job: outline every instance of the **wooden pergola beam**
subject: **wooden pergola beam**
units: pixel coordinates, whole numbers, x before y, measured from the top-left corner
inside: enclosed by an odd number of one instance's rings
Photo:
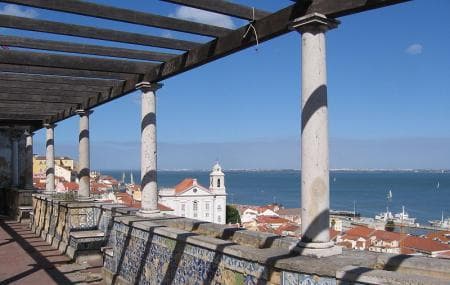
[[[77,104],[81,104],[84,102],[85,98],[78,96],[66,96],[44,95],[28,94],[8,93],[2,92],[0,95],[0,99],[1,103],[6,102],[16,103],[20,102],[24,105],[24,102],[33,102],[54,103],[62,103]]]
[[[55,89],[57,90],[42,89],[34,88],[32,84],[28,84],[24,85],[22,83],[22,87],[1,87],[0,94],[17,94],[21,96],[24,95],[37,95],[45,97],[47,96],[64,97],[74,97],[85,98],[95,96],[101,92],[93,92],[66,90],[61,90]]]
[[[100,71],[82,70],[64,68],[48,67],[36,66],[18,65],[12,64],[0,63],[0,71],[8,72],[12,72],[26,74],[36,74],[49,75],[68,76],[81,77],[94,78],[113,79],[126,80],[134,78],[140,76],[137,74],[121,73]]]
[[[25,74],[4,72],[0,72],[0,81],[11,81],[34,82],[50,83],[59,84],[68,84],[88,86],[105,87],[116,87],[124,85],[122,80],[99,79],[87,78],[73,77],[61,76],[47,75]]]
[[[95,45],[91,45],[68,42],[54,41],[37,39],[11,36],[4,36],[0,35],[0,44],[4,46],[13,47],[27,48],[40,50],[55,51],[73,53],[122,58],[129,59],[135,59],[149,61],[154,61],[165,62],[177,56],[177,54],[166,53],[131,49],[111,47]]]
[[[175,39],[145,35],[136,33],[125,32],[114,30],[71,24],[42,20],[6,15],[0,15],[0,26],[3,27],[17,29],[34,31],[65,35],[119,42],[147,46],[151,46],[186,51],[199,46],[199,43]]]
[[[1,103],[1,108],[8,108],[12,112],[19,113],[30,110],[35,110],[39,112],[43,112],[56,113],[63,109],[73,107],[77,107],[77,104],[68,103],[64,102],[52,102],[54,103],[46,102],[27,102],[27,104],[23,104],[23,102],[5,101]],[[3,113],[5,112],[0,112]]]
[[[110,59],[75,56],[72,56],[48,53],[43,53],[8,50],[0,50],[0,62],[4,63],[31,66],[56,67],[60,68],[97,71],[116,72],[135,74],[142,74],[147,72],[158,65],[147,62],[140,62]]]
[[[411,1],[412,0],[342,0],[338,1],[316,0],[311,3],[307,1],[292,5],[257,21],[253,24],[258,34],[259,43],[264,42],[280,35],[290,32],[290,24],[295,19],[302,16],[313,13],[320,13],[332,18],[344,16],[359,12],[365,11],[399,3]],[[254,33],[249,33],[246,38],[243,36],[248,28],[248,25],[231,32],[225,36],[221,37],[216,40],[207,43],[198,48],[189,51],[167,62],[156,67],[145,76],[145,81],[154,82],[162,80],[184,72],[257,44]]]
[[[24,83],[23,81],[0,81],[0,88],[1,86],[0,93],[3,88],[28,88],[33,89],[31,88],[41,89],[44,93],[47,90],[66,91],[79,92],[77,91],[86,92],[95,92],[93,93],[102,92],[109,92],[111,89],[111,87],[97,86],[86,86],[80,85],[62,84],[35,82]]]
[[[55,1],[41,0],[6,0],[5,2],[45,9],[71,13],[88,16],[124,22],[158,28],[214,37],[218,37],[227,34],[230,30],[225,28],[189,21],[131,10],[82,1],[74,0]]]
[[[253,11],[254,13],[254,19],[256,20],[260,19],[269,15],[270,13],[265,11],[242,5],[222,0],[162,0],[164,1],[182,5],[190,7],[209,11],[243,19],[249,20],[253,20]]]

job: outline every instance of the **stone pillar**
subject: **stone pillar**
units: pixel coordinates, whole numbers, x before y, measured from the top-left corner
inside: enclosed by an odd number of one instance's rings
[[[328,19],[323,15],[315,13],[294,20],[292,27],[302,34],[302,92],[301,105],[302,109],[301,118],[301,164],[302,168],[301,175],[301,217],[302,239],[299,245],[299,251],[303,254],[317,256],[325,256],[340,253],[340,248],[334,246],[333,242],[330,242],[329,229],[329,209],[330,205],[329,180],[328,120],[327,101],[326,53],[325,36],[325,31],[336,27],[340,23],[333,19]]]
[[[82,199],[86,199],[90,197],[90,155],[89,132],[89,116],[94,111],[86,110],[77,110],[77,114],[80,116],[79,143],[79,162],[78,169],[79,187],[78,196]]]
[[[14,133],[11,137],[12,145],[11,167],[12,182],[12,186],[14,187],[18,187],[19,185],[19,148],[18,146],[20,137],[18,134]]]
[[[24,135],[25,135],[26,142],[25,157],[25,183],[24,188],[28,190],[34,189],[33,184],[33,135],[35,134],[30,131],[25,131]]]
[[[54,143],[54,128],[57,126],[54,124],[45,124],[46,130],[46,192],[50,194],[51,194],[55,192],[55,166]]]
[[[141,216],[151,216],[159,213],[158,206],[157,173],[157,149],[156,126],[156,90],[162,87],[162,84],[145,82],[142,82],[135,86],[142,91],[141,98],[141,192],[142,196],[141,205],[141,210],[137,213]]]

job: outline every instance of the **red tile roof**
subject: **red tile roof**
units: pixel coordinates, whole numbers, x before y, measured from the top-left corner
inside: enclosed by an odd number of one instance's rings
[[[356,227],[351,229],[346,232],[346,235],[350,236],[368,238],[372,235],[375,230],[373,229],[362,226],[358,226]]]
[[[403,248],[417,250],[417,251],[431,254],[433,252],[450,250],[450,245],[447,245],[427,238],[423,238],[412,236],[408,236],[402,241],[401,246]]]
[[[293,224],[287,223],[289,224],[284,224],[277,228],[276,233],[280,234],[284,231],[293,232],[299,231],[300,230],[300,226],[295,224]]]
[[[174,187],[175,191],[176,194],[183,192],[194,185],[194,181],[196,181],[196,179],[191,178],[187,178],[185,179]]]
[[[437,231],[439,232],[435,232],[429,233],[425,237],[433,240],[439,241],[443,243],[450,243],[450,231]]]
[[[371,234],[371,238],[373,236],[378,240],[389,242],[394,241],[399,241],[399,242],[405,238],[407,236],[404,234],[399,233],[380,230],[376,230],[375,232]]]
[[[287,223],[290,221],[288,220],[283,218],[277,217],[263,216],[259,216],[257,217],[257,221],[258,223],[275,224],[282,224]]]
[[[63,182],[64,188],[68,191],[78,191],[79,187],[78,183],[74,182]]]
[[[132,196],[126,193],[115,193],[116,196],[120,202],[128,206],[128,207],[137,208],[141,208],[141,202],[133,199]],[[162,204],[158,203],[158,209],[161,211],[173,211],[173,209]]]

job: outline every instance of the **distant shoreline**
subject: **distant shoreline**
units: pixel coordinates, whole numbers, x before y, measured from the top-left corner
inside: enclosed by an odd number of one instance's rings
[[[340,168],[336,169],[330,169],[330,172],[404,172],[411,173],[409,172],[418,173],[450,173],[450,169],[355,169]],[[273,172],[296,171],[301,171],[301,169],[224,169],[225,171],[230,172]],[[161,169],[158,171],[167,172],[210,172],[210,169]],[[127,173],[131,171],[138,172],[141,170],[137,169],[100,169],[99,172],[106,171],[116,171],[123,172]]]

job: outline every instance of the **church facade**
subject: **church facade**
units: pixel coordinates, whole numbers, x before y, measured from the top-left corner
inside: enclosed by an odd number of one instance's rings
[[[173,188],[163,188],[159,190],[159,202],[173,209],[174,210],[173,214],[184,217],[222,224],[226,224],[226,197],[225,176],[220,165],[217,162],[213,167],[212,171],[210,174],[210,182],[209,189],[199,184],[195,178],[187,178],[185,179]]]

